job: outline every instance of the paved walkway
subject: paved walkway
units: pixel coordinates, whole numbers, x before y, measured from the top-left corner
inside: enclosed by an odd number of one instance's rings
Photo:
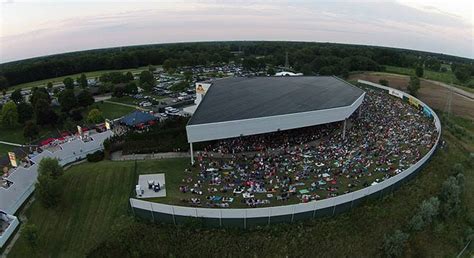
[[[21,147],[26,146],[21,144],[9,142],[4,141],[0,141],[0,144],[2,144],[14,146]]]
[[[437,81],[426,79],[422,79],[436,85],[452,90],[453,92],[466,98],[472,101],[474,101],[474,93],[469,92],[457,87],[454,87],[445,83]]]
[[[118,151],[111,154],[110,158],[114,161],[139,160],[154,160],[158,159],[179,158],[190,158],[190,152],[166,152],[162,153],[142,154],[133,154],[123,155],[122,151]],[[311,146],[315,146],[319,144],[323,140],[332,137],[336,134],[340,132],[341,129],[336,129],[332,134],[321,139],[306,143],[301,145],[291,146],[292,148],[297,147],[302,147],[305,145]],[[225,154],[213,152],[207,152],[207,154],[217,157],[226,158],[232,158],[233,154]],[[251,156],[256,154],[260,152],[240,152],[235,155],[247,155]],[[280,148],[273,149],[266,151],[269,153],[278,153],[284,150]],[[348,130],[352,127],[352,123],[348,120],[347,129]],[[197,157],[199,152],[203,152],[198,150],[194,152],[194,156]]]

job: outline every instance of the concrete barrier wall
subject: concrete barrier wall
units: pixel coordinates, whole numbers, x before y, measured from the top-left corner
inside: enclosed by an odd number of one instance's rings
[[[283,222],[291,222],[298,220],[334,215],[351,209],[364,200],[368,198],[379,198],[397,189],[401,183],[415,175],[430,159],[438,146],[441,135],[441,123],[435,112],[425,104],[418,100],[421,105],[429,110],[433,116],[435,126],[438,132],[438,136],[434,145],[427,154],[412,166],[400,173],[375,185],[370,186],[350,193],[327,199],[290,205],[260,208],[245,208],[241,209],[223,208],[200,208],[179,206],[157,203],[131,198],[130,199],[130,204],[135,215],[148,220],[158,222],[164,222],[180,224],[192,218],[199,218],[203,224],[207,225],[223,227],[240,227],[245,228],[256,225],[262,225]],[[410,95],[401,91],[367,81],[360,80],[357,82],[388,91],[392,90],[403,96],[414,98]]]

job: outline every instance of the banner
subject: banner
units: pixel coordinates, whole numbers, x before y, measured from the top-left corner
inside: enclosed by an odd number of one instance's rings
[[[16,156],[14,152],[8,152],[9,159],[11,164],[13,167],[17,167],[17,165]]]
[[[428,107],[423,106],[423,114],[424,112],[425,116],[430,117],[432,117],[431,111],[427,108]]]
[[[419,106],[419,102],[415,99],[411,97],[409,97],[409,103],[418,108]]]
[[[403,99],[403,95],[402,93],[398,91],[393,89],[389,89],[389,94],[397,97]]]
[[[197,84],[196,87],[196,94],[200,94],[203,95],[207,92],[206,91],[203,86],[202,84]]]
[[[110,120],[106,119],[105,122],[105,126],[107,130],[111,130],[111,124]]]

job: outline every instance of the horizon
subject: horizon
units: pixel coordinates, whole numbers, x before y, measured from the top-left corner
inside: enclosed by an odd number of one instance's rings
[[[66,52],[54,53],[46,55],[41,55],[37,56],[29,57],[22,59],[14,60],[1,63],[0,64],[1,65],[24,61],[32,59],[40,58],[44,58],[62,55],[66,55],[76,53],[91,51],[104,50],[122,48],[129,48],[144,46],[169,45],[167,44],[183,44],[206,43],[223,43],[227,42],[231,43],[246,42],[279,42],[300,43],[323,44],[332,44],[339,45],[358,46],[365,47],[384,48],[410,51],[430,53],[432,54],[450,56],[458,58],[470,59],[474,60],[474,58],[470,58],[466,57],[453,55],[445,53],[435,52],[426,51],[421,49],[414,49],[375,45],[356,44],[336,42],[310,41],[303,41],[281,40],[217,40],[213,41],[193,41],[171,42],[154,43],[144,44],[128,45],[105,47],[101,48],[85,49]]]
[[[89,1],[51,1],[44,3],[29,1],[2,1],[0,40],[0,64],[46,56],[91,50],[145,45],[202,42],[243,41],[279,41],[347,44],[406,49],[473,59],[474,55],[473,31],[474,31],[473,3],[467,0],[455,1],[459,4],[446,4],[441,1],[384,1],[380,2],[364,1],[351,2],[343,1],[330,2],[322,1],[311,2],[297,1],[291,3],[262,1],[235,1],[231,2],[215,1],[187,2],[150,1],[135,3],[127,0],[119,2],[105,0],[93,2]]]

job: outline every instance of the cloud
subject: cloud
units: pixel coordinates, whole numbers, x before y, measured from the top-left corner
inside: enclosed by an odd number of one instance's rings
[[[388,46],[446,53],[474,58],[472,36],[473,26],[464,20],[449,14],[424,10],[393,2],[314,2],[298,1],[294,2],[244,1],[233,2],[223,1],[205,1],[197,3],[140,4],[134,5],[129,3],[113,6],[101,15],[91,2],[91,12],[81,14],[79,9],[72,17],[65,14],[59,19],[43,24],[32,31],[26,30],[0,37],[0,48],[1,62],[48,54],[87,49],[140,44],[192,41],[223,40],[299,40],[347,43]]]

